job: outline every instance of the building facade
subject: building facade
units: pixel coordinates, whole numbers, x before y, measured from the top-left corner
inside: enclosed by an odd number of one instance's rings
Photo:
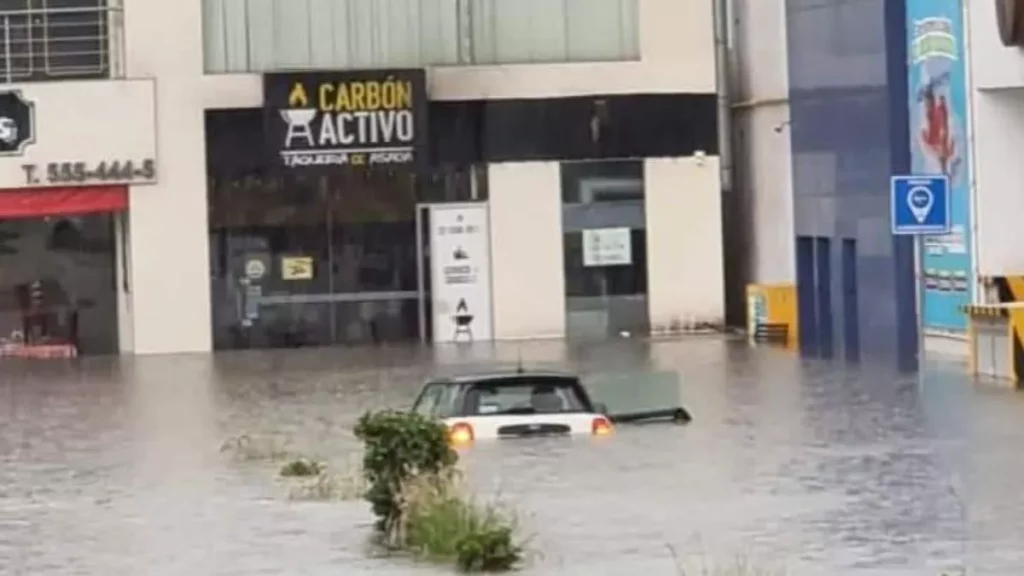
[[[236,348],[542,337],[597,337],[624,332],[660,332],[723,321],[722,231],[712,4],[661,0],[389,0],[131,2],[126,7],[109,0],[23,0],[2,14],[14,40],[7,52],[8,91],[35,106],[31,124],[37,138],[0,158],[0,225],[42,246],[16,249],[27,263],[8,266],[14,256],[0,255],[0,269],[11,269],[10,286],[85,286],[82,269],[93,270],[92,295],[64,297],[52,333],[71,332],[81,349],[85,330],[101,332],[95,351],[167,353]],[[43,13],[79,26],[88,17],[97,40],[72,52],[59,67],[41,49],[59,33],[54,26],[30,30]],[[53,228],[71,229],[75,254],[54,265]],[[103,54],[97,71],[75,68],[91,53]],[[25,305],[11,305],[13,332],[19,331]],[[24,206],[46,197],[47,210]]]
[[[786,17],[792,157],[796,284],[798,290],[801,351],[817,357],[893,361],[907,369],[916,368],[917,336],[915,264],[913,240],[890,234],[888,187],[890,175],[908,173],[911,168],[908,110],[906,4],[901,0],[787,0]]]
[[[727,214],[737,221],[727,237],[728,256],[738,271],[734,276],[741,284],[792,284],[795,280],[794,219],[788,70],[787,49],[787,13],[785,0],[732,0],[732,109],[734,114],[733,139],[736,161],[733,196],[735,201],[727,205]]]
[[[1024,170],[1015,152],[1024,141],[1024,54],[1021,47],[1024,42],[1019,23],[1024,12],[1024,2],[1006,2],[1007,13],[1017,17],[1001,19],[995,3],[967,2],[967,26],[970,49],[970,94],[973,119],[972,138],[975,162],[974,228],[975,258],[977,274],[981,281],[979,300],[983,303],[1024,300],[1019,281],[1024,272],[1024,256],[1012,241],[1018,229],[1020,216],[1024,211],[1024,199],[1019,191]]]

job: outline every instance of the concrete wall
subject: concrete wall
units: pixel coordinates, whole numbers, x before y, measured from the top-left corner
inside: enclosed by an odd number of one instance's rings
[[[689,326],[700,323],[723,324],[725,310],[724,275],[721,196],[719,190],[720,168],[718,159],[668,158],[646,160],[644,178],[647,245],[649,318],[653,332],[669,331],[672,327]]]
[[[203,64],[201,1],[167,2],[159,0],[134,0],[127,7],[125,17],[125,71],[129,77],[157,78],[157,144],[160,180],[156,186],[133,187],[130,199],[130,237],[131,303],[122,307],[132,311],[131,349],[138,354],[211,350],[210,291],[205,154],[204,149],[204,97],[201,89]],[[167,38],[173,38],[173,49],[169,49]]]
[[[978,90],[986,91],[995,89],[1024,87],[1024,49],[1004,47],[1000,40],[996,24],[996,3],[982,0],[965,0],[967,8],[967,27],[970,45],[971,71],[974,87]]]
[[[978,92],[974,96],[974,109],[976,208],[975,225],[977,245],[976,253],[979,276],[1017,275],[1024,273],[1024,252],[1020,246],[1020,230],[1024,208],[1024,163],[1019,152],[1024,149],[1024,88]]]
[[[792,172],[789,124],[790,116],[786,43],[786,0],[733,0],[733,96],[736,175],[733,192],[740,198],[737,208],[743,213],[728,233],[743,237],[744,254],[736,255],[746,261],[744,281],[759,283],[786,283],[795,281],[793,234]]]
[[[536,337],[560,337],[564,335],[566,318],[562,219],[559,164],[555,162],[491,164],[488,170],[491,237],[491,254],[494,334],[496,339],[510,339]]]
[[[995,17],[995,5],[991,2],[968,1],[967,23],[972,84],[971,91],[975,186],[975,223],[976,261],[979,277],[1024,274],[1024,254],[1015,241],[1019,236],[1021,217],[1024,212],[1024,169],[1020,157],[1020,150],[1024,149],[1024,49],[1004,47],[999,40]]]

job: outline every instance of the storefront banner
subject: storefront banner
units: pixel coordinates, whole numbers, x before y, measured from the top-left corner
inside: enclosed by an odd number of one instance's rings
[[[493,339],[489,228],[488,212],[486,203],[440,204],[430,206],[429,214],[433,343],[487,341]]]
[[[958,333],[966,331],[966,320],[960,308],[972,302],[974,288],[973,255],[971,221],[970,149],[967,137],[968,104],[963,27],[963,6],[961,0],[906,0],[907,15],[909,104],[912,168],[915,174],[947,174],[952,186],[952,233],[940,236],[928,236],[923,239],[922,265],[924,269],[923,324],[928,332]]]
[[[40,187],[57,188],[122,184],[151,184],[157,181],[159,168],[156,151],[155,85],[152,79],[138,80],[108,80],[11,84],[0,87],[0,188],[9,190]]]
[[[421,68],[303,73],[271,73],[263,76],[266,138],[274,164],[291,170],[324,168],[335,169],[339,166],[412,165],[425,158],[427,141],[427,101],[425,72]]]

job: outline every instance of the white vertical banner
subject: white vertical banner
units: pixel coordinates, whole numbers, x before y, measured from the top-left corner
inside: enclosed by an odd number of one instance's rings
[[[488,341],[493,338],[492,315],[489,225],[487,203],[443,204],[431,205],[429,215],[430,237],[431,287],[433,343]]]

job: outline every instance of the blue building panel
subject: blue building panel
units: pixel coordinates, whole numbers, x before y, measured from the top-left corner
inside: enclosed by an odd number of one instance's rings
[[[798,294],[828,294],[829,313],[801,314],[801,334],[814,335],[819,341],[805,350],[812,356],[833,348],[834,357],[889,362],[908,370],[916,369],[917,334],[913,239],[891,235],[889,189],[891,175],[910,173],[906,72],[907,68],[905,0],[787,0],[787,37],[789,66],[795,237],[828,238],[828,242],[812,242],[816,248],[827,246],[828,254],[814,254],[815,271],[798,274]],[[830,288],[800,286],[800,283],[828,281]]]

